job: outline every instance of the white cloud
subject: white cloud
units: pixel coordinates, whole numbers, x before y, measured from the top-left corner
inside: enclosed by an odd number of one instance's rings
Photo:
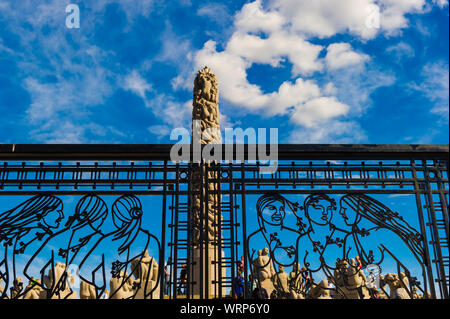
[[[158,137],[158,139],[160,139],[169,136],[170,134],[171,129],[166,125],[154,125],[149,127],[148,128],[149,132],[150,132]]]
[[[433,3],[437,4],[440,8],[442,8],[448,5],[448,0],[433,0]]]
[[[228,7],[222,3],[214,2],[216,3],[207,3],[200,6],[197,11],[197,15],[202,16],[208,17],[210,19],[221,25],[226,25],[224,24],[230,23],[229,22],[231,18],[228,11]]]
[[[351,106],[351,111],[349,114],[356,117],[363,116],[368,108],[372,106],[371,94],[379,88],[392,85],[397,81],[393,71],[385,69],[371,63],[364,64],[354,65],[353,67],[331,70],[326,74],[325,78],[335,86],[337,92],[335,95],[341,102]]]
[[[137,70],[133,70],[129,75],[125,77],[123,85],[124,89],[132,91],[146,101],[147,100],[146,95],[146,93],[151,91],[152,89],[151,84],[148,83],[145,79],[141,77]]]
[[[354,121],[336,121],[332,120],[327,122],[326,125],[319,125],[312,127],[305,128],[299,127],[293,130],[290,134],[287,142],[297,144],[326,143],[343,143],[341,144],[367,142],[367,137],[359,124]]]
[[[331,82],[330,82],[326,84],[323,90],[323,93],[326,95],[336,95],[338,92],[338,90],[335,85]]]
[[[415,55],[415,51],[408,43],[404,42],[400,42],[395,45],[391,46],[386,49],[386,52],[392,55],[396,58],[397,61],[402,61],[402,59],[407,58],[413,58]]]
[[[174,33],[173,28],[170,22],[166,20],[166,27],[163,33],[160,35],[160,39],[162,48],[159,54],[155,57],[154,61],[162,61],[166,63],[173,63],[178,64],[185,63],[187,59],[191,59],[191,52],[193,51],[191,41],[182,37],[178,36]]]
[[[172,96],[164,94],[159,94],[151,99],[146,100],[146,105],[150,108],[154,115],[160,119],[164,123],[171,128],[182,127],[189,128],[192,116],[192,101],[190,100],[182,103],[173,98]]]
[[[264,39],[258,36],[244,33],[240,31],[234,33],[227,44],[226,51],[233,55],[241,57],[252,63],[256,63],[269,64],[274,67],[278,67],[280,62],[287,58],[294,66],[292,71],[293,75],[304,74],[309,74],[322,68],[322,64],[318,61],[318,57],[322,49],[322,46],[312,44],[301,37],[281,31],[273,32],[268,38]]]
[[[331,133],[344,134],[335,127],[340,123],[348,128],[353,121],[342,119],[350,114],[359,114],[367,106],[371,91],[378,86],[369,81],[361,90],[361,84],[366,73],[364,62],[370,58],[363,53],[355,52],[348,43],[333,44],[328,47],[326,59],[319,58],[324,47],[313,42],[312,37],[331,37],[337,34],[354,34],[363,40],[374,38],[378,33],[393,34],[408,26],[407,14],[425,11],[425,0],[269,0],[264,8],[261,0],[248,3],[234,17],[234,32],[222,51],[217,49],[216,42],[207,40],[203,48],[190,57],[191,43],[171,33],[170,26],[163,35],[162,50],[155,60],[183,64],[180,75],[172,80],[173,88],[189,88],[190,91],[195,70],[189,66],[194,63],[196,69],[208,64],[219,77],[221,98],[251,112],[291,117],[291,121],[301,126],[315,125],[322,122],[333,123]],[[144,66],[136,66],[134,71],[125,70],[111,71],[101,63],[116,54],[91,45],[88,37],[89,30],[93,30],[107,4],[119,2],[130,22],[140,16],[148,16],[156,8],[154,0],[99,0],[85,7],[80,20],[83,32],[70,31],[70,35],[78,48],[64,40],[69,31],[58,25],[64,25],[65,5],[71,1],[49,0],[38,4],[34,0],[21,0],[15,8],[4,3],[0,4],[1,15],[8,16],[11,28],[16,28],[25,51],[16,53],[21,60],[19,67],[29,74],[22,84],[30,93],[32,100],[26,119],[37,128],[32,132],[38,141],[55,141],[60,137],[66,141],[86,142],[86,132],[95,132],[100,135],[111,128],[77,125],[77,120],[89,113],[91,108],[101,104],[118,86],[133,92],[144,100],[146,104],[168,126],[188,125],[191,116],[191,102],[180,102],[169,94],[160,94],[151,98],[149,93],[153,93],[151,84],[141,76]],[[253,65],[258,63],[271,65],[276,69],[292,63],[292,78],[284,82],[273,92],[265,93],[262,88],[247,81],[247,71]],[[441,115],[446,108],[448,113],[448,93],[445,105],[445,86],[439,86],[446,78],[431,69],[424,72],[431,74],[422,90],[431,92],[433,86],[443,87],[435,100],[437,106],[432,109]],[[380,29],[367,27],[368,8],[375,3],[381,4]],[[204,4],[198,9],[197,14],[214,18],[224,7],[220,3]],[[52,30],[48,36],[41,32],[29,32],[22,22],[26,19],[35,28],[49,25]],[[319,74],[327,78],[324,86],[309,77]],[[317,130],[312,140],[319,140],[327,134]],[[443,7],[449,3],[445,0],[433,0],[436,5]],[[44,76],[55,76],[55,81],[43,81]],[[47,69],[39,63],[44,58],[49,64]],[[381,83],[389,83],[389,75],[381,78]],[[33,45],[37,45],[40,52],[33,51]],[[230,114],[223,114],[231,122]],[[432,78],[444,78],[441,82]],[[218,19],[217,22],[223,23],[224,19]]]
[[[351,138],[353,130],[357,127],[359,133],[353,136],[353,141],[366,139],[364,133],[352,118],[360,117],[371,104],[370,96],[377,88],[394,83],[395,78],[389,71],[383,72],[376,68],[367,54],[355,51],[349,43],[343,42],[330,44],[326,48],[321,45],[313,43],[311,39],[315,37],[325,38],[348,33],[355,35],[363,41],[373,38],[381,33],[391,35],[408,26],[407,14],[426,12],[425,0],[386,0],[382,1],[368,0],[321,0],[309,1],[287,0],[270,0],[264,8],[261,0],[256,0],[245,5],[236,13],[234,21],[234,32],[224,46],[224,50],[218,51],[216,41],[209,40],[192,58],[196,70],[207,64],[218,76],[221,97],[236,106],[264,116],[288,116],[291,123],[313,129],[310,135],[301,130],[296,130],[295,136],[301,135],[313,141],[318,141],[336,135],[341,140]],[[266,64],[276,68],[284,67],[288,63],[292,64],[292,79],[284,82],[274,91],[267,93],[258,85],[250,83],[247,77],[247,71],[255,64]],[[191,70],[172,80],[173,87],[191,87],[187,79],[195,73]],[[405,45],[400,44],[387,50],[390,54],[401,52],[410,56],[415,53]],[[368,23],[374,8],[379,8],[380,29],[375,28]],[[325,81],[323,86],[308,77],[315,76],[322,77]],[[323,59],[319,56],[325,48],[327,53]],[[324,130],[330,125],[330,133]]]
[[[234,104],[243,106],[253,110],[262,108],[268,101],[268,97],[264,95],[259,86],[250,84],[247,80],[246,70],[252,65],[239,56],[230,53],[226,51],[216,52],[216,43],[210,40],[206,42],[202,50],[198,51],[194,59],[196,70],[206,65],[210,66],[219,78],[219,85],[221,96],[225,98]]]
[[[8,6],[1,6],[2,14],[8,17],[8,27],[20,36],[18,40],[22,49],[14,54],[19,58],[18,67],[25,71],[27,76],[23,79],[22,86],[29,91],[31,98],[31,104],[26,113],[25,119],[30,123],[30,137],[38,142],[55,143],[80,143],[87,142],[86,134],[98,134],[98,140],[91,138],[89,142],[104,140],[102,135],[106,130],[115,135],[109,137],[109,143],[122,133],[111,128],[101,127],[94,123],[84,125],[91,108],[104,103],[106,97],[112,94],[116,76],[112,71],[102,65],[103,61],[115,53],[105,51],[91,44],[87,37],[88,33],[76,29],[70,30],[65,27],[65,6],[71,2],[52,0],[36,3],[36,1],[24,0],[16,3],[14,7]],[[82,11],[81,25],[86,31],[96,24],[95,17],[91,15],[85,15]],[[48,27],[48,32],[41,32],[43,26]],[[100,6],[100,1],[93,6]],[[68,36],[73,41],[66,41]],[[104,6],[107,1],[101,2]]]
[[[286,113],[287,109],[315,97],[320,96],[320,88],[314,81],[298,78],[294,83],[287,81],[280,85],[278,91],[267,94],[264,94],[259,86],[248,83],[246,70],[251,66],[251,62],[241,56],[227,51],[217,52],[215,42],[209,40],[205,45],[203,49],[196,53],[195,62],[197,68],[207,65],[215,72],[220,80],[219,85],[221,96],[232,103],[246,108],[252,111],[263,109],[267,110],[267,115],[282,114]]]
[[[422,76],[423,80],[418,84],[410,84],[409,87],[421,93],[431,101],[432,105],[430,109],[431,112],[439,115],[444,123],[448,123],[449,117],[449,67],[447,62],[434,62],[426,64],[422,71]]]
[[[243,32],[266,32],[270,33],[281,30],[286,21],[283,15],[278,12],[274,10],[264,10],[262,7],[261,0],[257,0],[255,1],[244,5],[242,9],[236,14],[234,23],[237,29]]]
[[[319,97],[297,106],[294,111],[291,118],[292,121],[297,124],[300,124],[308,128],[320,125],[326,122],[330,119],[347,114],[350,108],[348,105],[341,103],[334,97]]]
[[[269,2],[271,8],[276,9],[290,24],[293,32],[306,34],[323,38],[332,36],[338,33],[344,33],[348,32],[366,38],[372,38],[377,34],[377,29],[366,27],[366,21],[370,13],[368,9],[375,2],[371,0],[322,0],[308,1],[286,0],[274,0]]]
[[[353,51],[349,43],[332,43],[327,48],[327,54],[325,58],[328,67],[333,70],[345,67],[356,64],[359,64],[368,60],[369,58],[367,55],[358,53]]]
[[[128,72],[119,67],[115,69],[104,65],[117,53],[104,50],[92,45],[92,32],[98,24],[98,19],[105,11],[107,4],[118,3],[129,21],[128,28],[132,26],[137,17],[150,15],[154,8],[155,0],[131,0],[102,0],[91,2],[81,9],[81,28],[68,30],[65,26],[66,13],[65,6],[73,1],[49,0],[44,1],[22,0],[12,6],[2,2],[0,10],[2,16],[8,17],[8,27],[21,37],[17,40],[23,50],[14,53],[19,59],[18,65],[20,69],[25,70],[27,75],[22,84],[31,96],[31,104],[26,113],[25,119],[30,123],[30,137],[39,142],[60,143],[114,142],[116,138],[123,138],[123,133],[111,127],[98,125],[89,115],[93,109],[99,105],[104,105],[106,99],[119,87],[129,90],[145,99],[151,89],[151,85],[143,79],[137,69],[124,77],[123,73]],[[48,32],[43,32],[43,27],[48,28]]]
[[[372,39],[381,32],[390,35],[398,33],[403,28],[408,27],[408,20],[407,15],[414,13],[422,13],[427,10],[427,0],[319,0],[309,1],[287,0],[271,0],[269,3],[269,9],[274,10],[282,15],[287,23],[289,23],[293,33],[294,32],[325,38],[331,37],[337,34],[349,33],[360,37],[363,39]],[[441,0],[434,0],[433,2],[441,7],[445,6],[447,1]],[[375,20],[379,20],[379,27],[375,24],[370,23]]]
[[[221,97],[235,105],[266,116],[287,116],[291,119],[291,123],[306,127],[314,127],[320,123],[325,123],[350,114],[350,105],[339,100],[337,96],[339,90],[333,81],[329,81],[322,89],[317,82],[306,78],[317,72],[325,72],[324,65],[331,71],[350,66],[354,67],[355,72],[364,72],[364,63],[370,59],[366,54],[355,52],[348,43],[335,43],[328,46],[326,58],[318,58],[324,47],[310,42],[306,36],[285,25],[292,22],[280,7],[273,6],[268,9],[263,8],[261,2],[257,0],[246,5],[235,15],[235,31],[227,42],[223,51],[218,51],[216,42],[211,40],[206,42],[203,48],[194,55],[195,70],[207,64],[218,76]],[[291,72],[294,79],[283,82],[275,91],[268,93],[263,92],[262,88],[249,82],[247,76],[247,71],[253,64],[268,64],[276,68],[281,67],[281,62],[289,62],[293,65]],[[178,87],[188,85],[178,76],[172,83]],[[363,108],[358,106],[358,111]],[[335,125],[340,122],[334,121]]]

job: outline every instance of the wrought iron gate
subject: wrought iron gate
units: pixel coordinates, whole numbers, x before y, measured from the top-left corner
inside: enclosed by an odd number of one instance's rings
[[[375,292],[389,298],[404,297],[449,298],[448,146],[378,145],[280,145],[278,169],[274,174],[261,174],[262,162],[194,164],[169,162],[170,145],[1,145],[0,156],[4,161],[0,169],[0,232],[3,250],[0,262],[0,285],[2,298],[104,298],[107,289],[109,298],[263,298],[263,290],[274,298],[356,298],[375,297]],[[372,276],[371,267],[377,268],[384,276],[378,290],[355,285],[356,276]],[[201,224],[194,226],[193,202],[198,200]],[[75,275],[80,277],[80,289],[75,289],[72,280]],[[78,267],[73,273],[68,270],[73,263]],[[385,231],[388,237],[375,237]],[[393,247],[377,241],[381,238]]]

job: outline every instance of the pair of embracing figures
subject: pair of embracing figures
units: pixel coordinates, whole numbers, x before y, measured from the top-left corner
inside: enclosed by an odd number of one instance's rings
[[[59,198],[49,195],[39,195],[31,198],[15,208],[0,214],[0,241],[4,249],[3,255],[0,260],[0,278],[3,283],[1,298],[8,298],[8,287],[14,290],[14,280],[22,275],[43,290],[48,298],[74,298],[75,294],[68,283],[69,274],[67,265],[76,265],[80,279],[91,288],[95,298],[102,298],[106,289],[107,273],[111,274],[114,290],[110,291],[109,297],[112,298],[132,282],[134,293],[129,294],[130,299],[139,293],[143,299],[152,296],[158,283],[159,277],[153,270],[158,268],[158,261],[148,255],[148,249],[153,248],[152,252],[160,253],[160,245],[158,239],[142,227],[142,204],[135,195],[123,195],[113,202],[110,215],[107,204],[97,195],[87,195],[81,198],[77,204],[73,215],[68,217],[64,225],[63,203]],[[110,231],[105,231],[104,223],[111,217],[113,226]],[[55,275],[55,268],[64,265],[63,274]],[[14,298],[22,298],[27,292],[14,293]],[[148,286],[152,279],[156,284]],[[46,270],[52,278],[45,276]],[[141,265],[146,265],[144,272]],[[132,274],[137,279],[132,279]]]

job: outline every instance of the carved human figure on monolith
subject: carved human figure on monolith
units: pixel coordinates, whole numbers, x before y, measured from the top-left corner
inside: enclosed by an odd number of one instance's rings
[[[195,295],[204,293],[217,294],[218,290],[217,286],[220,279],[226,276],[224,269],[219,270],[219,260],[224,257],[220,238],[222,218],[219,208],[221,204],[221,195],[212,192],[218,191],[218,184],[209,180],[218,179],[219,173],[210,169],[216,162],[206,162],[203,158],[194,160],[195,164],[191,172],[191,185],[192,195],[190,195],[191,208],[190,215],[191,237],[191,259],[189,263],[190,272],[193,276],[193,289],[191,293]],[[193,99],[192,126],[192,145],[195,152],[204,147],[217,145],[221,143],[219,116],[219,93],[217,77],[211,71],[209,67],[199,70],[194,81]],[[221,295],[225,295],[226,291],[223,287]],[[203,268],[203,275],[199,274]]]

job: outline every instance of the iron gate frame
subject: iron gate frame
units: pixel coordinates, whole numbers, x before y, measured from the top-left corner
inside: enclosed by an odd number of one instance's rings
[[[230,196],[230,236],[238,238],[238,227],[242,228],[243,247],[245,258],[244,278],[249,279],[246,240],[246,195],[261,195],[267,193],[294,194],[407,194],[415,196],[421,234],[424,236],[428,282],[432,296],[436,296],[433,283],[437,282],[442,298],[449,298],[448,268],[448,247],[449,241],[448,228],[448,203],[449,189],[448,182],[449,145],[278,145],[279,168],[277,172],[268,179],[259,173],[260,166],[258,157],[256,163],[231,163],[206,166],[206,177],[208,172],[217,173],[218,179],[206,179],[206,183],[218,183],[218,191],[209,191],[213,194]],[[0,145],[0,160],[5,161],[0,167],[0,195],[34,195],[38,194],[77,195],[95,194],[100,195],[121,195],[125,194],[162,196],[161,248],[159,254],[159,270],[164,268],[166,243],[175,250],[174,271],[176,275],[179,262],[176,251],[181,245],[178,236],[181,226],[178,220],[180,207],[180,196],[189,196],[194,193],[189,186],[193,181],[189,174],[197,164],[187,163],[170,163],[170,145],[11,145]],[[262,146],[233,145],[234,157],[249,159],[249,150],[253,148],[257,150]],[[231,278],[234,278],[238,245],[232,237],[230,244],[230,264]],[[110,164],[81,164],[86,161],[149,161],[148,165],[122,164],[114,162]],[[186,248],[190,245],[190,203],[187,201]],[[352,161],[351,165],[334,166],[324,162],[333,160]],[[192,297],[190,277],[192,272],[188,261],[188,276],[187,299]],[[218,298],[222,297],[222,285],[226,282],[219,271],[219,283]],[[208,197],[200,194],[202,207],[209,207]],[[353,179],[350,171],[359,171],[364,178]],[[166,226],[172,227],[170,243],[166,240]],[[272,186],[273,190],[251,189],[262,185]],[[198,297],[209,298],[209,293],[207,288]],[[173,280],[174,298],[177,298],[176,289],[178,282]],[[364,161],[376,161],[380,161],[378,165],[367,165]],[[168,224],[169,210],[176,220]],[[299,178],[298,172],[306,172],[307,178]],[[308,164],[299,165],[294,161],[312,161]],[[241,208],[232,202],[240,197]],[[387,171],[394,172],[395,178],[388,178]],[[314,189],[314,186],[328,186],[329,189]],[[381,186],[380,190],[368,189],[373,185]],[[324,178],[317,178],[317,171],[323,172]],[[190,260],[190,250],[186,249],[187,255],[185,262]],[[412,178],[405,178],[404,172],[412,173]],[[43,161],[61,161],[55,164],[47,164]],[[389,183],[398,189],[385,189]],[[217,207],[221,215],[223,208],[221,202]],[[221,188],[222,184],[228,184],[228,191]],[[252,172],[252,178],[246,178],[246,172]],[[335,172],[341,173],[342,178],[335,178]],[[280,186],[288,186],[295,189],[280,189]],[[337,186],[346,186],[346,189],[332,189]],[[163,272],[160,271],[159,281],[163,281]],[[42,189],[47,187],[54,187],[50,192]],[[427,230],[431,233],[431,239],[427,239]],[[250,295],[245,285],[245,297]],[[387,166],[382,163],[398,161]],[[372,178],[370,173],[377,174],[377,179]],[[223,155],[228,146],[223,145]],[[407,191],[404,186],[414,187]],[[237,223],[238,214],[242,224]],[[108,174],[108,178],[102,178],[103,174]],[[70,186],[72,190],[61,190]],[[62,164],[77,161],[76,164]],[[175,178],[170,178],[169,174],[174,174]],[[181,191],[182,184],[187,189]],[[440,212],[443,218],[436,217]],[[161,296],[164,288],[161,284]],[[98,189],[107,187],[111,190]],[[118,178],[121,174],[127,177]],[[167,205],[172,199],[172,205]]]

